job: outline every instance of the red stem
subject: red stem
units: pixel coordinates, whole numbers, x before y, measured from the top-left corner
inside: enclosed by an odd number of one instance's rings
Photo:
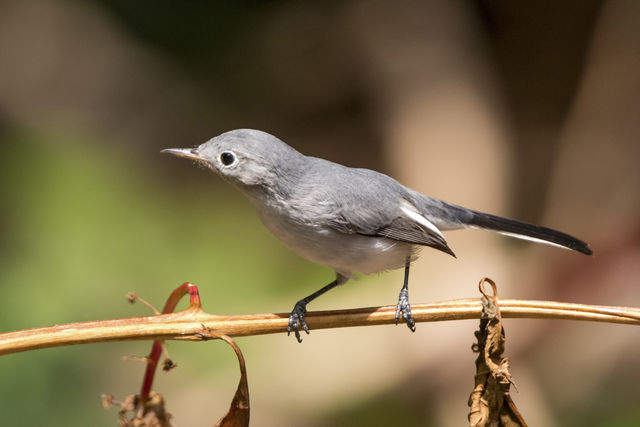
[[[144,406],[150,394],[156,370],[163,348],[163,340],[155,340],[153,344],[151,352],[147,359],[147,365],[142,385],[139,402]],[[182,297],[188,293],[190,296],[190,309],[195,310],[201,310],[201,303],[197,286],[187,282],[185,282],[174,290],[167,300],[162,312],[163,314],[172,313]]]

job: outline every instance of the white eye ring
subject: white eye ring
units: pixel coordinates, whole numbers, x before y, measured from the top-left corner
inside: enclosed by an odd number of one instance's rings
[[[237,160],[236,156],[233,152],[229,151],[225,151],[220,154],[220,162],[225,166],[230,166],[234,164]]]

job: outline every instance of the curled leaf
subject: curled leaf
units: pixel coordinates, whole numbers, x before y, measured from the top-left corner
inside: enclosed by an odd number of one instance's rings
[[[245,361],[242,352],[234,341],[226,335],[221,335],[217,337],[228,343],[234,350],[238,359],[241,375],[237,389],[227,414],[220,419],[215,425],[215,427],[245,427],[249,426],[250,410],[248,385]]]
[[[510,387],[513,382],[510,372],[509,360],[503,357],[505,338],[497,295],[497,286],[490,278],[483,278],[478,285],[482,295],[483,317],[480,321],[479,330],[475,332],[477,343],[472,346],[472,350],[477,353],[476,366],[475,385],[468,402],[470,409],[468,418],[470,427],[504,426],[509,427],[526,427],[526,423],[518,411],[509,394]],[[492,294],[488,293],[483,286],[488,282],[492,288]]]

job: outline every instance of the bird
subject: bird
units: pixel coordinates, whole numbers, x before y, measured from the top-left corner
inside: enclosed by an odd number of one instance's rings
[[[296,302],[288,318],[287,335],[293,331],[298,342],[302,342],[301,331],[310,334],[305,318],[309,303],[328,291],[347,282],[355,273],[368,274],[404,268],[404,279],[396,306],[395,319],[397,324],[401,316],[411,331],[415,331],[415,322],[412,318],[408,287],[410,265],[417,258],[421,247],[429,247],[457,257],[446,241],[443,231],[462,229],[486,229],[510,236],[569,249],[588,255],[593,254],[587,243],[565,233],[549,228],[473,210],[424,195],[401,184],[390,176],[369,169],[349,167],[323,159],[304,155],[273,135],[255,129],[236,129],[221,134],[194,148],[168,148],[161,152],[192,160],[213,171],[244,194],[255,208],[263,224],[281,241],[299,255],[314,263],[332,268],[335,272],[335,279],[325,286]]]

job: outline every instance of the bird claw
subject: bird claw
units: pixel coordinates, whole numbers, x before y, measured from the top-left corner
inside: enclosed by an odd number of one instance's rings
[[[408,294],[408,288],[402,288],[401,292],[400,292],[396,309],[395,316],[395,322],[397,326],[400,316],[402,312],[402,317],[405,321],[409,329],[413,332],[416,330],[415,323],[411,313],[411,309]]]
[[[301,344],[302,340],[300,333],[300,325],[307,334],[310,333],[306,323],[305,317],[306,311],[306,304],[300,301],[295,304],[295,305],[290,315],[287,328],[288,337],[293,329],[296,339]]]

